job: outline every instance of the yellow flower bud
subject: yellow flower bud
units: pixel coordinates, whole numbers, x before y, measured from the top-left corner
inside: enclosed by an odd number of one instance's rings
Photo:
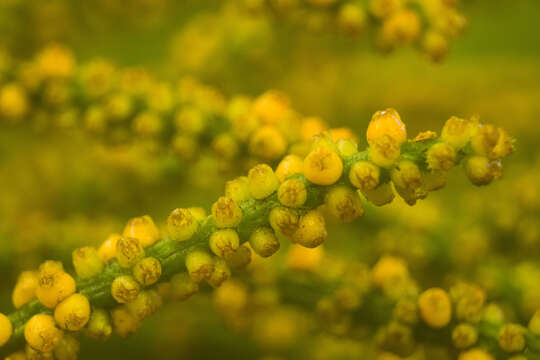
[[[291,112],[290,105],[290,101],[286,95],[278,91],[270,90],[261,95],[253,102],[252,111],[256,115],[266,124],[275,124],[287,118]]]
[[[248,295],[245,285],[237,281],[233,280],[229,280],[222,284],[222,286],[215,290],[213,296],[213,300],[214,304],[219,310],[231,313],[234,313],[242,309],[247,305]]]
[[[197,220],[190,209],[185,209],[177,208],[171,212],[167,220],[167,230],[170,238],[176,241],[182,241],[187,240],[193,236],[198,229],[199,225]]]
[[[274,231],[285,236],[289,237],[293,235],[297,230],[299,226],[299,217],[297,213],[292,209],[281,207],[276,207],[271,210],[269,217],[269,222]]]
[[[287,254],[287,260],[286,262],[288,267],[294,270],[311,271],[316,269],[321,263],[323,259],[324,255],[324,246],[320,246],[315,248],[308,248],[301,246],[297,245],[293,245],[289,247]]]
[[[90,304],[87,298],[80,294],[74,294],[64,300],[55,308],[54,315],[55,320],[59,327],[65,330],[74,331],[78,331],[86,325],[90,317]]]
[[[113,327],[114,332],[121,337],[127,337],[137,331],[140,325],[140,321],[128,310],[126,306],[119,306],[111,311],[111,316]]]
[[[297,179],[292,178],[284,181],[280,186],[278,190],[278,199],[282,205],[295,208],[304,205],[307,199],[307,191],[305,186],[303,182]]]
[[[52,316],[43,314],[36,314],[26,323],[24,330],[24,336],[27,343],[36,350],[43,352],[48,352],[53,351],[56,346],[57,346],[63,335],[62,331],[57,328]]]
[[[240,242],[238,235],[236,231],[232,229],[224,229],[215,231],[210,237],[209,242],[209,246],[213,253],[220,257],[224,258],[228,258],[232,256],[239,246]]]
[[[232,269],[237,270],[241,270],[246,268],[251,262],[252,255],[249,246],[242,244],[238,249],[230,258],[225,259],[228,266]]]
[[[273,230],[266,227],[262,227],[255,230],[250,236],[249,241],[251,247],[255,253],[262,257],[268,257],[272,255],[279,250],[280,246],[279,240],[276,237]]]
[[[18,279],[15,287],[12,294],[12,301],[15,308],[19,308],[33,299],[36,295],[36,291],[38,287],[39,283],[39,276],[37,272],[33,271],[25,271],[21,273]]]
[[[212,148],[215,153],[219,156],[225,159],[232,159],[238,154],[239,148],[238,142],[236,140],[231,134],[226,133],[222,133],[215,138],[212,143]]]
[[[47,78],[64,78],[69,77],[73,74],[76,64],[76,62],[73,53],[67,48],[59,44],[52,44],[43,49],[38,55],[36,61],[42,75]]]
[[[395,196],[391,183],[388,182],[380,184],[375,188],[371,190],[363,190],[362,193],[366,198],[370,202],[377,206],[382,206],[388,204],[392,202]]]
[[[382,256],[373,268],[372,273],[372,279],[374,284],[381,287],[389,280],[397,278],[402,279],[408,278],[409,274],[408,269],[406,263],[402,259],[392,256]]]
[[[423,50],[433,62],[441,62],[447,55],[449,50],[449,46],[448,41],[445,36],[435,31],[427,31],[423,37],[422,42],[422,48]]]
[[[416,190],[422,186],[422,175],[418,166],[414,162],[407,160],[402,160],[392,169],[391,174],[391,178],[395,185],[397,187],[408,190]]]
[[[85,334],[94,339],[101,340],[107,339],[111,335],[112,331],[112,325],[110,317],[107,311],[102,309],[98,309],[94,308],[91,313],[90,318],[85,329]]]
[[[376,165],[381,167],[388,168],[392,166],[396,162],[400,155],[400,148],[397,142],[391,137],[387,135],[383,135],[374,139],[370,145],[368,150],[369,152],[369,159]]]
[[[174,153],[182,160],[186,161],[190,161],[194,159],[198,154],[198,144],[195,139],[188,136],[181,135],[177,135],[172,139],[171,143],[171,147]]]
[[[211,286],[215,288],[219,287],[222,283],[230,278],[231,274],[229,267],[224,259],[216,259],[214,263],[214,270],[208,282]]]
[[[125,119],[132,113],[134,104],[132,99],[129,95],[122,93],[117,93],[110,96],[109,97],[106,103],[106,110],[109,117],[113,120],[120,121]]]
[[[133,121],[133,129],[135,133],[140,136],[147,137],[158,136],[163,129],[163,120],[156,114],[152,112],[148,111],[144,111],[136,116]]]
[[[62,270],[61,264],[59,265],[54,262],[46,262],[40,266],[39,281],[39,285],[36,291],[36,295],[39,301],[46,307],[53,308],[60,302],[75,292],[76,286],[74,279]]]
[[[387,18],[383,23],[382,32],[381,30],[383,40],[391,45],[404,44],[411,44],[419,37],[422,25],[419,15],[413,10],[406,9],[394,13]]]
[[[122,237],[117,241],[116,258],[121,267],[129,268],[134,265],[144,257],[144,250],[142,245],[137,238]]]
[[[331,215],[344,222],[351,222],[364,215],[364,210],[360,198],[356,192],[347,186],[336,186],[329,191],[326,197],[325,202]]]
[[[448,170],[452,168],[455,164],[456,154],[454,148],[450,145],[444,142],[439,142],[430,147],[430,148],[427,152],[426,159],[429,169],[434,170]]]
[[[431,171],[422,173],[423,184],[426,191],[434,191],[438,190],[442,188],[446,185],[447,180],[447,176],[448,176],[446,171],[439,170],[437,171]]]
[[[306,142],[310,140],[314,136],[318,135],[326,130],[328,126],[322,119],[315,117],[308,117],[303,119],[301,123],[300,130],[300,136],[302,140]]]
[[[350,139],[339,139],[337,143],[337,148],[340,155],[340,156],[345,157],[349,157],[357,153],[358,153],[358,146],[356,142]]]
[[[508,324],[500,328],[498,335],[498,341],[499,345],[504,351],[509,352],[515,352],[522,351],[525,347],[526,343],[525,336],[525,329],[521,325],[515,324]]]
[[[72,255],[73,263],[76,272],[79,277],[83,279],[88,278],[94,277],[102,271],[104,267],[104,262],[100,256],[95,248],[91,247],[84,247],[75,250]]]
[[[116,252],[117,244],[118,240],[122,237],[118,234],[111,234],[105,241],[98,249],[98,253],[102,260],[106,262],[116,257]]]
[[[327,239],[327,232],[323,216],[318,211],[314,211],[311,211],[301,217],[298,228],[293,236],[293,242],[297,243],[305,247],[312,248],[319,246]]]
[[[387,136],[394,140],[397,147],[406,141],[407,137],[406,127],[405,126],[396,110],[389,108],[389,109],[378,111],[373,115],[368,127],[366,135],[369,146],[370,145],[374,144],[376,140],[384,136]]]
[[[129,221],[124,229],[123,234],[124,237],[137,239],[143,247],[147,247],[151,245],[160,240],[160,234],[159,230],[155,224],[150,216],[146,215],[145,216],[139,217],[134,218]]]
[[[162,272],[161,263],[155,258],[151,257],[147,257],[138,262],[133,268],[133,276],[137,282],[144,286],[149,286],[154,284],[160,279]]]
[[[480,349],[474,349],[466,351],[460,354],[458,360],[494,360],[494,358],[489,354],[485,351]]]
[[[500,170],[499,169],[498,164],[494,162],[490,162],[488,158],[481,156],[472,156],[466,160],[465,167],[466,172],[467,176],[471,182],[475,185],[480,186],[489,184],[498,174]]]
[[[55,360],[75,360],[78,358],[78,354],[80,350],[80,344],[78,340],[74,336],[70,335],[64,335],[54,350],[54,356]]]
[[[369,4],[369,8],[371,12],[375,17],[382,18],[386,17],[389,15],[402,8],[404,4],[404,0],[370,0]]]
[[[453,329],[452,334],[452,340],[455,347],[459,349],[464,349],[470,347],[476,343],[478,339],[478,332],[476,328],[471,325],[466,323],[463,323],[458,325]]]
[[[126,305],[127,308],[135,318],[139,321],[141,321],[148,317],[157,311],[162,304],[162,300],[160,295],[154,290],[149,290],[140,292],[135,299]]]
[[[499,137],[497,143],[493,149],[491,154],[493,158],[498,159],[505,157],[511,154],[514,150],[513,141],[509,134],[503,129],[499,128]]]
[[[181,273],[173,276],[170,281],[171,287],[171,294],[172,298],[178,301],[183,301],[195,294],[199,291],[199,287],[198,283],[193,281],[187,273]]]
[[[452,305],[449,296],[443,289],[437,288],[432,288],[423,292],[419,297],[418,304],[422,318],[427,325],[434,328],[440,328],[449,324],[452,314]]]
[[[41,352],[31,347],[30,345],[26,344],[25,349],[23,356],[24,356],[24,360],[54,360],[54,355],[52,351],[48,352]]]
[[[273,161],[282,157],[286,152],[288,144],[285,137],[275,126],[267,125],[256,130],[251,137],[249,141],[249,152],[259,158],[269,161]]]
[[[296,155],[288,155],[282,159],[277,168],[275,173],[279,180],[279,181],[283,182],[290,176],[296,174],[303,174],[303,159]]]
[[[470,121],[453,116],[447,120],[442,130],[441,137],[442,140],[449,144],[457,150],[462,149],[469,141],[472,135],[473,125]]]
[[[361,191],[372,190],[378,186],[380,177],[380,171],[379,167],[367,161],[357,161],[351,168],[349,172],[349,179],[352,185],[361,190]]]
[[[1,313],[0,314],[0,347],[1,347],[7,343],[11,337],[13,332],[13,327],[11,322],[8,317]]]
[[[275,191],[276,191],[279,185],[279,180],[272,170],[269,165],[263,164],[259,164],[252,168],[248,173],[248,177],[250,192],[253,197],[257,199],[263,199],[271,195]]]
[[[415,325],[418,321],[418,307],[415,301],[411,299],[407,298],[402,298],[397,301],[393,312],[395,319],[402,323],[406,324]]]
[[[0,117],[4,117],[10,119],[19,119],[23,117],[27,112],[29,108],[26,94],[24,88],[16,84],[8,84],[3,86],[0,90]]]
[[[249,199],[250,195],[249,182],[247,176],[242,176],[227,182],[225,188],[225,196],[237,203]]]
[[[201,110],[192,106],[184,107],[175,114],[174,121],[176,127],[181,133],[194,134],[199,134],[205,128],[206,122],[204,115]]]
[[[363,8],[359,4],[351,3],[345,3],[339,8],[338,18],[338,22],[339,26],[347,32],[354,35],[361,33],[364,29],[366,25],[367,20],[367,16]]]
[[[216,227],[221,228],[226,228],[235,227],[239,224],[242,219],[242,211],[238,205],[230,198],[221,196],[213,205],[211,210],[214,220]]]
[[[207,280],[211,277],[214,269],[214,262],[212,258],[208,253],[201,251],[193,251],[186,256],[186,267],[190,276],[192,280],[198,283],[202,281]]]
[[[114,299],[119,303],[123,304],[128,303],[132,301],[136,298],[140,291],[140,286],[138,282],[131,276],[127,275],[122,275],[114,279],[111,285],[111,294]]]
[[[343,163],[340,157],[335,152],[324,146],[319,146],[310,152],[304,160],[303,169],[304,167],[304,174],[309,181],[318,185],[330,185],[335,183],[341,177],[343,169]]]

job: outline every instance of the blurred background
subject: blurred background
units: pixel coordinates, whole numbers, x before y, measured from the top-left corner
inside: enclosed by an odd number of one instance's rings
[[[472,188],[461,171],[454,171],[446,188],[411,208],[399,201],[385,208],[368,208],[363,220],[346,226],[331,224],[324,253],[312,254],[313,264],[296,266],[289,261],[291,250],[284,244],[278,255],[247,271],[272,275],[272,281],[242,273],[238,275],[239,289],[232,291],[247,296],[234,319],[230,319],[210,293],[202,293],[185,303],[168,305],[145,323],[141,330],[128,339],[115,338],[101,344],[83,340],[81,359],[147,358],[210,359],[221,358],[260,359],[370,359],[374,351],[366,326],[360,324],[316,323],[309,306],[301,303],[287,304],[288,292],[302,294],[299,286],[276,286],[281,276],[298,277],[298,281],[322,281],[317,268],[338,269],[341,263],[356,262],[372,265],[383,255],[391,254],[403,257],[422,286],[439,285],[460,277],[482,284],[492,299],[500,299],[514,319],[527,319],[540,304],[540,291],[531,286],[540,280],[540,187],[540,129],[536,119],[540,118],[540,2],[533,0],[459,0],[458,9],[468,21],[464,33],[449,42],[449,52],[442,62],[434,62],[412,46],[400,47],[389,53],[377,52],[369,30],[349,37],[325,22],[323,9],[307,27],[279,14],[255,12],[242,1],[188,0],[75,1],[63,0],[36,1],[0,0],[0,65],[26,61],[50,44],[61,44],[70,50],[79,65],[104,58],[117,68],[143,68],[159,82],[176,83],[178,78],[192,76],[229,99],[236,95],[257,96],[272,88],[287,94],[294,109],[305,116],[319,116],[332,126],[350,128],[359,135],[360,149],[366,145],[363,135],[373,112],[390,107],[397,109],[412,136],[423,130],[439,131],[449,116],[479,116],[481,120],[501,126],[517,139],[517,150],[508,161],[503,178],[488,187]],[[83,130],[43,127],[34,125],[2,126],[0,133],[0,308],[11,309],[10,292],[19,271],[34,268],[48,257],[70,263],[72,249],[83,244],[99,244],[111,233],[120,232],[129,218],[149,214],[162,226],[170,209],[181,206],[201,206],[209,208],[235,170],[220,171],[220,162],[208,157],[190,167],[166,156],[130,149],[111,149]],[[518,295],[504,296],[515,288]]]

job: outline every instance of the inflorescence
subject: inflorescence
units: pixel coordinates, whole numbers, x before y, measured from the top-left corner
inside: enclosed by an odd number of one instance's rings
[[[359,152],[353,133],[345,129],[326,132],[320,120],[303,121],[299,136],[312,139],[283,150],[278,156],[284,156],[275,169],[263,163],[252,166],[248,174],[227,182],[224,195],[213,204],[209,215],[201,208],[179,208],[172,211],[167,220],[164,234],[148,215],[130,220],[121,234],[112,234],[99,248],[85,247],[73,251],[74,275],[69,274],[58,261],[46,261],[37,270],[22,273],[13,292],[13,303],[17,310],[7,316],[0,314],[0,340],[2,357],[25,346],[28,357],[53,355],[58,359],[69,359],[75,357],[79,347],[76,337],[80,332],[97,339],[107,339],[113,332],[124,337],[136,331],[144,319],[156,311],[166,299],[186,300],[207,284],[216,289],[231,276],[231,272],[249,265],[252,251],[262,257],[270,257],[280,248],[280,243],[285,237],[302,248],[317,248],[327,240],[326,215],[344,222],[354,221],[364,215],[364,201],[380,206],[393,202],[396,193],[410,205],[445,186],[448,171],[460,163],[473,184],[485,185],[502,175],[501,159],[513,151],[513,140],[502,128],[452,116],[445,124],[440,136],[430,130],[408,140],[405,126],[396,110],[388,109],[374,114],[367,130],[368,149]],[[418,306],[424,326],[442,328],[450,323],[451,302],[448,294],[442,289],[430,289],[415,297],[411,306]],[[516,324],[502,329],[501,346],[504,351],[519,352],[525,348],[525,337],[520,347],[515,341],[516,330],[524,338],[528,333]],[[373,270],[373,282],[383,284],[387,278],[406,271],[400,262],[390,259]],[[283,116],[282,108],[275,109],[275,94],[261,102],[259,116]],[[268,130],[260,135],[262,143],[274,145],[274,132]],[[389,326],[387,335],[391,338],[403,329],[397,326]],[[476,359],[465,353],[463,359]]]

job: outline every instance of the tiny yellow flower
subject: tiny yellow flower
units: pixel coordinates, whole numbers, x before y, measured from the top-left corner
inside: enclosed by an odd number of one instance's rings
[[[320,146],[311,151],[305,159],[303,164],[304,174],[309,181],[318,185],[331,185],[338,181],[342,174],[343,168],[343,163],[341,158],[333,151],[326,147]]]
[[[60,341],[63,335],[62,331],[58,329],[52,316],[43,314],[36,314],[26,323],[24,330],[24,336],[27,343],[33,348],[42,352],[48,352],[53,351]]]
[[[427,325],[434,328],[440,328],[449,324],[452,314],[452,305],[447,292],[439,288],[432,288],[423,292],[419,297],[418,304],[422,318]]]
[[[184,209],[178,208],[173,210],[168,217],[166,225],[168,233],[171,239],[178,241],[182,241],[187,240],[192,237],[199,228],[199,224],[193,213],[190,209]]]
[[[74,331],[78,331],[86,325],[90,317],[90,304],[87,298],[80,294],[74,294],[64,300],[55,308],[54,315],[55,320],[59,327],[65,330]]]
[[[213,204],[211,209],[214,220],[216,227],[221,228],[227,228],[234,227],[238,225],[242,219],[242,211],[238,205],[230,198],[222,196]]]
[[[126,275],[122,275],[114,279],[111,285],[111,294],[114,299],[119,303],[123,304],[128,303],[132,301],[136,298],[140,291],[140,286],[138,282],[132,276]]]
[[[279,250],[280,246],[279,240],[276,237],[273,230],[266,227],[262,227],[255,230],[251,235],[249,239],[250,244],[252,249],[260,256],[264,257],[268,257],[272,255]]]
[[[118,234],[112,234],[102,243],[98,250],[98,253],[102,260],[106,262],[115,258],[116,256],[116,252],[117,244],[118,240],[122,237]]]
[[[144,286],[149,286],[154,284],[160,279],[162,272],[162,268],[160,262],[156,258],[148,257],[143,259],[139,262],[133,267],[133,275],[135,279],[139,283]]]
[[[215,231],[210,237],[209,242],[209,246],[213,253],[220,257],[225,258],[230,258],[235,252],[239,246],[239,239],[238,235],[236,231],[232,229],[224,229]]]
[[[278,199],[283,206],[296,208],[304,205],[307,199],[307,192],[306,187],[302,181],[292,178],[294,179],[289,179],[282,182],[278,190]]]
[[[253,197],[257,199],[263,199],[271,195],[275,191],[276,191],[279,185],[279,180],[273,171],[268,165],[264,164],[259,164],[252,168],[248,173],[248,177],[250,192]]]
[[[144,257],[144,250],[142,245],[139,240],[135,238],[126,237],[122,237],[117,241],[116,258],[121,267],[129,268],[134,265]]]
[[[298,228],[293,235],[293,242],[309,248],[313,248],[322,244],[327,239],[327,232],[323,216],[317,211],[311,211],[301,217]]]
[[[83,279],[93,277],[99,274],[103,269],[105,264],[95,248],[91,247],[84,247],[75,250],[72,255],[73,264],[76,272],[79,277]]]
[[[146,215],[141,217],[137,217],[129,220],[123,232],[123,237],[133,238],[137,239],[143,247],[147,247],[151,245],[160,240],[160,234],[159,230],[155,224],[150,216]]]
[[[0,347],[1,347],[7,343],[11,337],[13,332],[13,327],[11,322],[8,317],[1,313],[0,314]]]
[[[279,180],[279,181],[283,182],[290,176],[296,174],[303,174],[303,159],[296,155],[287,155],[281,161],[278,166],[275,173]]]
[[[389,109],[378,111],[373,115],[368,127],[366,134],[368,144],[372,145],[378,138],[386,135],[393,139],[398,147],[407,140],[407,136],[406,127],[395,109],[389,108]]]

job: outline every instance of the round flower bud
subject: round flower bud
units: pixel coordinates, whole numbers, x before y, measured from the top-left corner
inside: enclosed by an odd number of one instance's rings
[[[126,305],[127,309],[135,316],[138,321],[141,321],[148,317],[157,311],[162,304],[162,298],[155,290],[141,291],[134,300]]]
[[[278,166],[275,173],[279,180],[283,182],[290,176],[296,174],[303,174],[303,159],[296,155],[287,155],[281,161]]]
[[[452,334],[452,340],[455,347],[459,349],[464,349],[473,346],[477,342],[478,338],[478,332],[476,328],[471,325],[466,323],[463,323],[458,325],[453,329]]]
[[[237,281],[233,280],[228,280],[230,281],[225,282],[222,286],[214,291],[213,298],[214,305],[221,311],[224,311],[230,313],[234,313],[242,309],[246,306],[248,298],[248,294],[245,285]]]
[[[273,161],[279,159],[285,154],[288,145],[285,136],[274,126],[268,125],[266,126],[262,126],[253,133],[249,141],[249,150],[251,154],[268,161]]]
[[[160,279],[162,272],[162,268],[160,262],[156,258],[152,257],[148,257],[143,259],[139,262],[133,267],[133,275],[136,281],[144,286],[149,286],[154,284]]]
[[[239,146],[236,139],[230,134],[226,133],[222,133],[215,138],[212,143],[212,148],[215,153],[220,157],[225,159],[229,159],[229,160],[233,158],[237,155],[239,150]]]
[[[33,271],[25,271],[21,273],[18,279],[15,287],[12,294],[12,301],[15,308],[19,308],[33,299],[36,295],[36,291],[38,287],[39,283],[39,276],[37,272]]]
[[[430,147],[427,152],[426,159],[429,169],[434,170],[448,170],[452,168],[455,164],[456,154],[454,148],[450,145],[444,142],[439,142]]]
[[[7,343],[11,337],[13,332],[13,327],[11,322],[8,317],[1,313],[0,314],[0,347],[1,347]]]
[[[402,8],[404,4],[404,0],[369,0],[369,9],[372,14],[376,17],[381,18],[387,17],[389,15]]]
[[[422,186],[422,175],[418,166],[414,162],[407,160],[402,160],[392,169],[391,174],[391,178],[396,187],[408,190],[416,190]]]
[[[338,153],[339,151],[340,156],[347,157],[349,157],[354,155],[359,152],[358,151],[358,147],[357,143],[353,140],[349,139],[339,139],[337,143]]]
[[[387,135],[383,135],[373,140],[368,149],[369,153],[369,158],[375,165],[386,168],[391,167],[396,161],[400,155],[400,148],[397,142],[391,137]]]
[[[382,206],[390,203],[394,200],[395,195],[390,182],[386,182],[378,185],[377,187],[371,190],[363,190],[362,193],[366,198],[369,201],[373,204],[377,206]]]
[[[388,136],[394,140],[397,147],[406,141],[407,137],[406,127],[405,126],[396,110],[389,108],[389,109],[378,111],[373,115],[368,127],[366,135],[368,143],[370,146],[378,139],[384,136]]]
[[[140,325],[140,321],[129,311],[126,306],[119,306],[111,311],[111,316],[113,327],[114,332],[119,336],[125,338],[137,331]]]
[[[338,181],[342,174],[343,168],[343,163],[340,157],[335,152],[324,146],[319,146],[310,152],[304,160],[303,168],[304,170],[304,174],[309,181],[318,185],[331,185]]]
[[[279,185],[279,180],[272,170],[269,165],[263,164],[259,164],[252,168],[248,173],[248,177],[250,192],[253,197],[257,199],[263,199],[271,195],[275,191],[276,191]]]
[[[39,285],[36,291],[36,295],[39,301],[46,307],[53,308],[60,302],[75,292],[76,286],[74,279],[62,270],[61,265],[53,265],[54,262],[47,262],[40,266],[39,281]]]
[[[486,185],[490,183],[494,178],[497,173],[497,167],[495,163],[490,162],[488,158],[481,156],[472,156],[466,160],[465,167],[466,173],[468,177],[472,184],[479,186]]]
[[[230,198],[222,196],[213,204],[211,209],[214,220],[216,227],[221,228],[227,228],[234,227],[238,225],[242,219],[242,211],[238,205]]]
[[[361,191],[372,190],[378,186],[380,177],[380,171],[379,167],[367,161],[357,161],[351,168],[349,172],[349,179],[352,185],[361,190]]]
[[[308,271],[314,271],[321,263],[323,259],[324,255],[324,246],[320,246],[315,248],[308,248],[298,245],[294,244],[290,246],[287,252],[287,267],[293,270]]]
[[[199,225],[197,220],[190,209],[184,209],[178,208],[173,210],[169,216],[166,224],[168,233],[170,238],[176,241],[183,241],[187,240],[193,236],[198,229]]]
[[[271,210],[269,216],[269,220],[270,224],[274,231],[288,237],[292,236],[297,230],[299,226],[299,216],[294,210],[282,207],[276,207]]]
[[[229,258],[225,259],[229,267],[234,270],[242,270],[246,268],[251,262],[252,257],[250,247],[244,244],[238,248],[238,250]]]
[[[249,184],[248,178],[246,176],[242,176],[227,182],[225,188],[225,195],[236,203],[249,199],[250,195]]]
[[[90,317],[90,304],[87,298],[80,294],[73,294],[60,303],[55,309],[54,316],[56,322],[61,329],[72,331],[78,331],[86,325]]]
[[[307,199],[307,192],[306,187],[303,182],[298,179],[292,178],[294,179],[289,179],[282,182],[278,190],[278,199],[282,205],[295,208],[304,205]]]
[[[224,258],[228,258],[232,256],[238,248],[240,243],[238,235],[236,231],[232,229],[224,229],[215,231],[210,237],[209,242],[209,246],[213,253],[220,257]]]
[[[440,328],[449,324],[452,314],[452,305],[448,294],[443,290],[439,288],[432,288],[423,292],[419,297],[418,301],[421,317],[428,326],[435,328]]]
[[[489,354],[485,351],[480,349],[474,349],[466,351],[460,354],[458,360],[494,360],[494,358]]]
[[[328,126],[323,120],[317,117],[307,117],[301,121],[300,132],[301,140],[306,142],[310,140],[314,136],[318,135],[326,130]]]
[[[133,123],[133,131],[138,135],[144,137],[148,137],[157,136],[163,129],[163,120],[156,114],[149,111],[145,111],[140,113],[134,118]]]
[[[249,242],[253,251],[262,257],[268,257],[272,255],[279,250],[280,246],[279,240],[276,237],[273,230],[266,227],[262,227],[255,230],[251,235],[249,239]]]
[[[118,234],[112,234],[106,239],[98,249],[98,253],[102,260],[106,262],[115,258],[116,256],[116,252],[117,244],[118,240],[122,237]]]
[[[8,84],[3,86],[0,90],[0,117],[17,120],[22,118],[26,114],[29,109],[27,96],[24,88],[16,84]]]
[[[201,251],[193,251],[186,256],[186,267],[190,276],[192,280],[198,283],[202,281],[207,280],[211,277],[214,267],[214,262],[212,258],[208,253]]]
[[[208,282],[211,286],[215,288],[219,287],[222,283],[230,278],[231,272],[229,267],[224,259],[215,259],[214,266],[214,270]]]
[[[138,240],[143,247],[147,247],[151,245],[160,240],[160,234],[159,230],[155,224],[150,216],[146,215],[145,216],[133,218],[134,219],[129,220],[123,232],[123,236],[129,238],[134,238]]]
[[[472,133],[473,126],[470,121],[453,116],[447,120],[442,130],[441,135],[441,139],[452,146],[457,150],[462,149],[469,141],[471,137]]]
[[[326,197],[325,202],[331,215],[344,222],[350,222],[355,220],[364,214],[364,210],[360,198],[357,193],[357,192],[346,186],[336,186],[329,191]]]
[[[171,295],[173,299],[179,301],[183,301],[195,294],[199,291],[199,287],[198,283],[193,281],[187,273],[180,273],[173,276],[170,281],[171,287]]]
[[[448,40],[443,35],[438,32],[434,31],[427,31],[423,37],[422,42],[422,47],[423,51],[427,54],[430,60],[437,63],[442,61],[446,56],[448,54],[449,48]]]
[[[111,294],[114,299],[119,303],[123,304],[128,303],[132,301],[136,298],[140,291],[140,286],[138,282],[131,276],[127,275],[123,275],[114,279],[111,285]]]
[[[24,330],[24,336],[26,341],[32,348],[41,352],[48,352],[53,351],[63,336],[62,331],[58,329],[52,316],[43,314],[36,314],[26,323]]]
[[[112,326],[110,317],[107,311],[100,309],[96,309],[94,308],[91,314],[85,330],[86,335],[94,339],[101,340],[107,339],[111,335],[112,331]]]
[[[138,239],[134,238],[126,237],[121,237],[117,243],[117,247],[116,258],[121,267],[129,268],[134,265],[144,257],[144,250],[141,244]]]
[[[54,350],[54,360],[77,360],[80,349],[80,344],[78,340],[74,336],[70,335],[64,335]]]
[[[389,280],[398,278],[403,279],[407,278],[409,275],[408,269],[406,263],[402,259],[392,256],[382,256],[378,261],[373,268],[372,273],[372,279],[374,284],[378,286],[383,287],[385,283]]]
[[[97,250],[93,247],[84,247],[75,250],[72,255],[73,264],[78,277],[84,279],[93,277],[102,272],[104,266],[104,262],[99,255]]]
[[[327,239],[327,232],[324,219],[318,211],[311,211],[301,217],[298,228],[293,236],[293,242],[297,243],[305,247],[312,248],[319,246]]]
[[[498,335],[498,341],[499,345],[504,351],[509,352],[515,352],[522,351],[525,347],[526,343],[525,336],[525,329],[521,325],[515,324],[507,324],[500,328]]]
[[[353,3],[345,3],[339,8],[338,18],[338,22],[339,26],[347,32],[354,35],[361,33],[364,29],[366,25],[367,20],[367,16],[364,10],[360,5]]]
[[[493,149],[491,154],[493,158],[498,159],[505,157],[509,155],[514,151],[513,142],[512,138],[509,135],[504,129],[499,128],[499,138],[496,145]]]

